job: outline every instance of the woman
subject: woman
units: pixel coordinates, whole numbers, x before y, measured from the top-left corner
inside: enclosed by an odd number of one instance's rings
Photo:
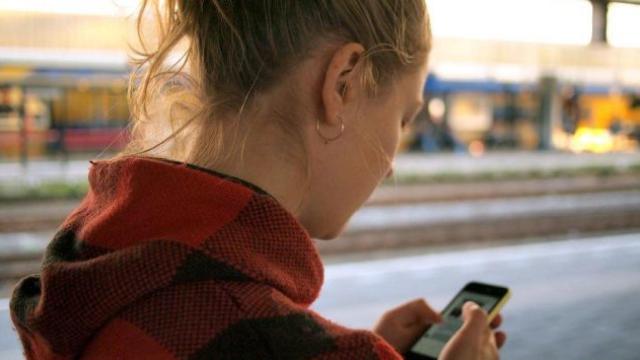
[[[144,34],[149,13],[159,19],[154,47],[144,46],[131,86],[132,140],[126,152],[113,160],[92,162],[89,176],[90,190],[80,206],[66,219],[47,249],[41,273],[23,279],[15,289],[11,303],[12,318],[29,359],[111,358],[136,359],[214,358],[253,359],[274,358],[397,359],[426,328],[441,317],[420,298],[385,313],[373,331],[347,329],[329,321],[309,309],[323,282],[323,268],[311,238],[334,239],[383,178],[390,176],[401,131],[420,109],[431,36],[424,0],[345,1],[339,0],[290,1],[166,0],[154,5],[145,1],[139,16],[138,31]],[[484,311],[470,303],[464,309],[465,324],[443,351],[441,359],[496,359],[506,335],[495,330],[501,319],[488,325]],[[169,62],[182,52],[176,64]]]

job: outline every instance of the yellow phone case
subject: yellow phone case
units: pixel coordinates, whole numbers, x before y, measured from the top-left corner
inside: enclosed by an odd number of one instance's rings
[[[490,323],[494,319],[511,297],[511,290],[507,288],[507,292],[505,295],[493,309],[488,315],[488,320]]]

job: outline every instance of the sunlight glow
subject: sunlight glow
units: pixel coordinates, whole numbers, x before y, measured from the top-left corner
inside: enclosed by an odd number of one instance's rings
[[[592,32],[592,5],[586,0],[476,0],[426,0],[431,15],[433,32],[435,37],[544,43],[575,45],[585,45],[590,43]]]
[[[608,28],[607,35],[610,45],[618,47],[640,47],[640,5],[617,3],[613,3],[609,5],[608,20]]]
[[[0,12],[18,12],[39,13],[62,14],[88,15],[101,16],[126,16],[131,14],[135,11],[139,4],[139,0],[38,0],[0,0]]]

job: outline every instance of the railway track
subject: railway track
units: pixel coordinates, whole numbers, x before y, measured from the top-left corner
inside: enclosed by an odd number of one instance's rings
[[[486,242],[513,241],[550,236],[640,230],[640,187],[628,179],[608,188],[608,192],[587,193],[568,191],[564,193],[539,191],[537,196],[533,196],[531,191],[522,190],[529,196],[494,198],[467,196],[467,200],[451,201],[442,200],[443,194],[439,195],[441,201],[429,200],[428,195],[422,194],[422,203],[416,200],[402,201],[380,201],[381,197],[374,198],[353,217],[347,229],[337,240],[316,242],[320,253],[326,256],[382,250],[429,246],[455,245]],[[0,297],[7,296],[12,286],[18,279],[38,271],[44,248],[53,234],[50,226],[46,231],[37,233],[0,233]],[[610,191],[621,187],[627,190],[619,191]],[[588,189],[586,185],[579,189]]]
[[[42,255],[42,251],[34,251],[29,253],[12,253],[0,255],[0,298],[9,297],[13,287],[17,282],[20,279],[30,274],[37,273],[40,267]]]
[[[540,196],[556,194],[585,194],[640,189],[640,174],[619,174],[607,176],[590,176],[535,179],[507,180],[475,182],[441,183],[404,185],[391,185],[379,187],[367,202],[367,206],[392,205],[414,203],[437,202],[446,202],[500,198],[510,198],[528,196]]]
[[[609,207],[600,211],[593,211],[538,214],[531,216],[519,216],[507,218],[480,219],[460,221],[454,221],[397,227],[367,230],[348,231],[338,238],[330,241],[317,241],[318,249],[323,256],[342,255],[344,254],[416,247],[489,243],[503,241],[511,243],[527,239],[549,236],[585,234],[640,230],[640,205],[634,206]],[[38,272],[44,248],[6,254],[0,256],[0,297],[8,297],[13,285],[22,277]]]
[[[538,214],[531,216],[518,216],[500,219],[501,218],[443,222],[424,225],[414,225],[398,228],[381,229],[370,231],[360,231],[346,232],[337,239],[325,242],[318,242],[318,250],[325,256],[393,249],[431,246],[435,247],[471,244],[505,242],[511,243],[538,238],[565,236],[573,237],[594,233],[640,231],[640,206],[602,209],[604,211],[589,211],[573,213],[560,213]]]
[[[500,198],[514,198],[526,196],[538,196],[568,194],[582,194],[632,190],[640,190],[640,174],[619,174],[608,176],[587,176],[577,177],[474,182],[418,184],[410,185],[395,185],[382,186],[375,190],[369,200],[365,203],[365,207],[440,202],[453,202]],[[72,210],[80,203],[79,199],[13,204],[0,204],[0,234],[10,232],[28,232],[55,229]]]

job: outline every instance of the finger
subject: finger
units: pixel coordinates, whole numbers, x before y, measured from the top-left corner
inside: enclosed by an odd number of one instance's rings
[[[468,330],[481,332],[489,330],[486,312],[479,306],[475,303],[468,301],[463,306],[463,319],[464,323],[463,327]]]
[[[416,314],[418,314],[423,322],[438,322],[442,321],[442,317],[440,313],[434,310],[424,299],[420,298],[415,300],[410,303],[414,307]]]
[[[506,333],[505,333],[501,331],[497,331],[494,336],[495,338],[496,345],[498,348],[499,350],[505,344],[507,337]]]
[[[430,307],[424,299],[420,298],[411,301],[391,310],[388,314],[391,316],[396,317],[403,323],[407,325],[414,324],[420,325],[437,322],[440,322],[442,319],[440,314]]]
[[[494,329],[498,328],[502,323],[503,319],[501,314],[497,314],[491,322],[490,325],[491,328]]]

